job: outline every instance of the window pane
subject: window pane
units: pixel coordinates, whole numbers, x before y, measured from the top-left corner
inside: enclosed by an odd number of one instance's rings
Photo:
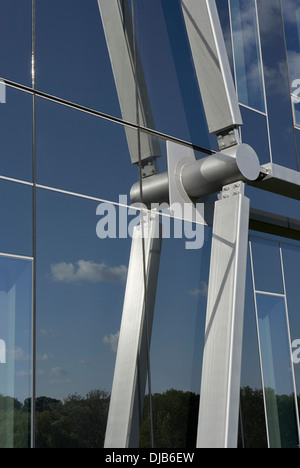
[[[31,86],[32,82],[31,72],[32,62],[32,0],[0,0],[0,39],[1,43],[0,56],[0,76],[5,79]]]
[[[151,346],[151,357],[155,448],[195,448],[198,424],[199,394],[201,383],[202,360],[204,343],[211,240],[211,230],[206,227],[204,247],[199,250],[189,251],[185,249],[185,244],[182,239],[164,239],[160,267]],[[150,447],[148,408],[146,404],[141,434],[141,447]]]
[[[294,368],[297,388],[297,392],[300,396],[300,371],[299,352],[298,352],[300,336],[300,313],[299,315],[300,306],[300,248],[286,245],[282,245],[282,249],[287,295],[287,300],[291,332],[291,339],[295,346],[293,350],[295,353]]]
[[[263,85],[261,59],[257,26],[257,18],[255,4],[255,0],[230,0],[234,50],[235,66],[239,102],[260,111],[265,112],[264,94]]]
[[[0,175],[6,176],[31,182],[32,180],[32,157],[33,153],[32,146],[32,142],[33,104],[33,99],[32,95],[15,89],[10,87],[6,87],[5,92],[5,104],[1,104],[0,121],[1,134],[0,145]]]
[[[0,252],[20,255],[32,257],[33,241],[33,217],[32,213],[33,203],[33,190],[31,186],[0,180],[0,217],[1,221],[0,238]]]
[[[287,48],[289,71],[291,87],[292,99],[295,111],[295,120],[296,124],[300,125],[300,100],[296,97],[300,98],[300,5],[298,0],[282,0],[283,13],[284,19],[286,43]]]
[[[241,378],[241,406],[239,444],[239,448],[267,448],[267,438],[265,417],[263,393],[258,341],[254,297],[250,260],[249,257],[247,268],[245,308],[243,345],[242,373]]]
[[[148,122],[147,126],[162,132],[194,143],[207,148],[216,148],[216,138],[209,136],[201,98],[195,73],[180,0],[137,0],[135,4],[136,32],[137,46],[143,70],[143,78],[146,84],[150,101],[153,123]]]
[[[254,270],[255,287],[257,291],[269,292],[281,294],[284,294],[282,275],[281,259],[278,244],[270,241],[255,238],[251,238],[252,253]]]
[[[292,97],[294,108],[294,117],[296,126],[300,127],[300,99],[295,97]]]
[[[281,4],[279,0],[257,0],[260,31],[265,82],[268,114],[273,162],[280,165],[296,170],[298,169],[297,158],[293,128],[293,120],[292,109],[290,101],[290,88],[286,58],[286,51],[281,12]]]
[[[40,184],[100,198],[103,198],[119,202],[119,194],[128,194],[131,187],[138,179],[138,169],[131,164],[131,157],[138,147],[138,141],[137,132],[133,129],[129,129],[132,153],[129,153],[128,144],[126,137],[125,127],[107,120],[42,99],[37,99],[37,182]],[[138,162],[138,154],[134,157]]]
[[[0,257],[0,320],[1,324],[0,332],[0,448],[30,448],[31,381],[32,343],[32,264],[28,261]]]
[[[36,2],[36,52],[37,88],[48,93],[121,118],[120,108],[103,28],[97,0],[52,0]],[[122,62],[123,57],[119,55],[118,60]]]
[[[256,152],[259,158],[261,164],[265,164],[271,161],[270,155],[270,151],[268,135],[267,118],[266,116],[241,106],[241,111],[242,117],[244,124],[241,128],[242,137],[243,143],[249,144]]]
[[[96,234],[96,227],[99,220],[95,213],[99,203],[38,189],[37,196],[37,387],[36,413],[37,423],[37,448],[103,448],[120,326],[131,243],[131,239],[119,239],[113,238],[99,239]],[[116,209],[117,220],[120,214]]]
[[[286,315],[285,302],[283,298],[272,296],[257,294],[257,308],[262,362],[265,392],[266,406],[268,423],[270,446],[272,448],[296,448],[298,445],[298,435],[296,419],[295,399],[292,372],[291,353],[291,348],[289,340]]]

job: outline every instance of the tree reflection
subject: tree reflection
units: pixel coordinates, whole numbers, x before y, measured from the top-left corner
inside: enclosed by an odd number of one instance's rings
[[[103,448],[110,400],[110,394],[100,390],[95,390],[90,392],[84,397],[77,394],[71,395],[63,401],[46,397],[40,397],[36,399],[36,447],[41,448]],[[199,394],[172,389],[162,393],[153,394],[153,401],[155,448],[194,448],[196,444],[199,402]],[[0,395],[0,448],[25,448],[30,446],[31,399],[26,399],[23,405],[16,399]],[[239,437],[239,447],[252,448],[267,448],[263,395],[263,391],[246,387],[241,389],[242,427]],[[294,402],[293,396],[282,395],[276,397],[281,425],[281,437],[289,447],[294,447],[296,438],[290,409]],[[146,395],[143,420],[141,429],[140,448],[150,448],[148,398]],[[8,428],[13,428],[13,436],[8,437]]]

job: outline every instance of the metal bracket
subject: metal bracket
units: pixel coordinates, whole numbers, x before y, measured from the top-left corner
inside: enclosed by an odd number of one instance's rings
[[[245,191],[245,184],[242,182],[236,182],[236,183],[224,186],[222,190],[222,191],[221,199],[228,199],[232,197],[240,195],[244,195]]]
[[[155,157],[144,160],[143,159],[141,163],[142,165],[142,178],[145,178],[150,177],[159,173],[158,167],[157,160]]]
[[[217,137],[219,149],[221,151],[241,143],[240,138],[239,130],[237,128],[233,128],[223,132],[217,134]]]

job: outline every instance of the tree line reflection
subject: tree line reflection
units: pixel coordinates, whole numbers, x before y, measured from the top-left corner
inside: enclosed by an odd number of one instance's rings
[[[110,400],[110,393],[99,390],[93,390],[83,397],[77,394],[71,395],[63,401],[47,397],[37,397],[36,402],[36,448],[103,448]],[[155,448],[194,448],[196,443],[199,403],[199,394],[172,389],[162,393],[153,394],[154,433],[155,437]],[[25,448],[30,446],[31,403],[31,399],[27,399],[23,404],[16,399],[0,395],[0,448]],[[241,390],[241,412],[239,438],[238,444],[240,448],[267,448],[267,442],[263,395],[263,391],[244,386]],[[294,425],[290,420],[290,408],[295,403],[294,396],[283,395],[276,396],[281,425],[281,434],[285,446],[295,448],[296,435],[293,430]],[[148,399],[146,395],[143,421],[141,429],[140,448],[150,448]],[[300,404],[300,394],[298,398]]]

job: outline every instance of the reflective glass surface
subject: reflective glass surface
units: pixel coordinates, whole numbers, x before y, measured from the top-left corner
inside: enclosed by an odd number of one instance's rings
[[[121,117],[120,108],[106,42],[97,0],[87,0],[83,2],[79,0],[56,0],[52,1],[36,1],[36,71],[37,89],[115,116]],[[122,61],[122,56],[117,56],[118,61]]]
[[[32,85],[32,78],[31,74],[32,68],[32,0],[0,0],[0,39],[1,43],[0,56],[0,77],[9,80],[30,86]]]
[[[255,274],[254,277],[256,291],[269,292],[280,294],[284,294],[280,253],[277,244],[262,239],[252,238],[251,241],[252,255]]]
[[[287,301],[289,316],[293,353],[294,367],[298,398],[300,394],[300,362],[299,358],[300,322],[299,310],[300,306],[300,290],[299,286],[300,282],[300,271],[299,267],[300,263],[300,247],[286,245],[282,244],[282,250],[287,296]]]
[[[260,45],[259,40],[257,23],[256,6],[255,0],[230,0],[231,19],[233,39],[235,70],[239,102],[260,111],[265,112],[265,106],[261,59]]]
[[[299,127],[300,127],[300,99],[296,98],[297,97],[292,97],[292,99],[294,106],[294,115],[295,125]]]
[[[138,162],[152,157],[160,173],[166,172],[168,151],[173,144],[174,154],[206,158],[209,149],[217,150],[217,139],[209,135],[180,0],[0,0],[0,198],[0,447],[29,447],[32,381],[36,382],[35,420],[36,446],[40,448],[101,448],[104,443],[124,302],[133,228],[140,222],[137,210],[128,210],[130,188],[143,176],[142,184],[146,198],[152,167],[148,164],[139,171]],[[300,391],[300,298],[299,277],[300,247],[253,237],[250,243],[247,273],[240,411],[239,448],[296,447],[298,442]],[[190,212],[175,212],[175,221],[166,209],[160,217],[164,235],[159,274],[150,355],[154,435],[155,448],[194,448],[196,441],[210,261],[214,195],[205,207],[204,214],[209,226],[188,222]],[[262,164],[273,162],[292,169],[299,169],[300,139],[300,0],[216,0],[244,123],[241,129],[242,141],[255,149]],[[247,186],[251,207],[292,218],[298,218],[300,202]],[[140,437],[140,447],[150,447],[148,386],[144,400],[144,414]],[[168,176],[164,174],[163,198],[168,199]],[[36,330],[32,331],[32,306],[36,311]],[[176,138],[191,142],[194,146],[180,145]],[[32,258],[36,255],[36,267],[33,278]],[[32,286],[36,284],[36,296],[32,302]],[[36,341],[36,355],[32,357],[32,343]],[[140,267],[144,259],[142,251],[138,259]],[[15,82],[5,86],[3,79]],[[31,89],[36,76],[36,89]]]
[[[244,326],[241,385],[240,416],[239,441],[239,448],[267,448],[268,444],[265,418],[263,390],[258,342],[254,294],[250,258],[248,258],[246,288]]]
[[[180,1],[156,0],[151,1],[145,0],[139,0],[134,3],[135,9],[137,46],[143,70],[144,77],[148,91],[155,130],[195,143],[208,148],[216,146],[216,140],[208,135],[207,125],[203,109],[202,102],[195,73]]]
[[[28,181],[32,182],[32,164],[33,146],[32,142],[33,124],[33,98],[31,94],[25,93],[14,88],[6,86],[4,90],[5,94],[5,102],[0,104],[0,126],[1,130],[0,147],[0,175]]]
[[[208,285],[211,239],[211,230],[206,228],[204,245],[202,249],[191,252],[186,249],[183,239],[164,239],[160,267],[156,302],[151,347],[151,359],[153,395],[154,441],[156,448],[175,448],[196,447],[196,442],[198,419],[199,395],[201,383],[202,357],[203,353]],[[148,408],[146,404],[145,411],[145,418],[142,426],[140,447],[150,447]]]
[[[259,158],[261,164],[265,164],[271,161],[270,155],[270,151],[268,135],[268,126],[267,117],[264,115],[253,111],[243,106],[240,106],[242,117],[244,124],[241,128],[242,139],[243,143],[249,144],[256,152]]]
[[[99,239],[95,231],[100,218],[95,213],[99,203],[38,189],[37,198],[37,388],[36,413],[37,427],[36,445],[41,448],[98,448],[103,447],[112,382],[120,327],[131,242],[131,239],[116,239],[112,231],[112,238]],[[116,216],[119,221],[119,211],[115,210]]]
[[[33,190],[31,186],[0,180],[0,217],[1,221],[0,238],[0,252],[20,255],[32,257],[33,252],[33,216],[32,212],[33,206]]]
[[[266,211],[272,213],[281,215],[284,217],[297,218],[299,212],[300,204],[299,200],[289,199],[286,197],[261,190],[251,186],[246,186],[246,194],[251,200],[251,207],[260,210]]]
[[[281,5],[279,0],[259,0],[257,1],[263,64],[266,92],[266,96],[273,162],[280,165],[296,170],[298,169],[298,165],[293,128],[293,121],[292,108],[290,102],[290,88],[287,64],[286,59],[286,50],[281,11]]]
[[[295,116],[295,123],[300,126],[300,100],[298,99],[300,95],[300,5],[298,0],[282,0],[282,4],[284,21],[287,52],[289,71],[291,88],[292,98],[292,102],[294,106]]]
[[[119,201],[119,194],[128,194],[132,184],[138,180],[138,169],[131,164],[131,155],[138,161],[138,155],[132,154],[138,150],[138,141],[137,132],[133,129],[129,129],[132,152],[130,154],[125,128],[120,125],[90,114],[72,109],[72,108],[42,99],[37,99],[37,135],[36,139],[37,155],[37,183],[40,184],[96,197]]]
[[[298,444],[298,434],[296,419],[294,387],[291,369],[291,358],[290,345],[286,317],[286,311],[284,298],[268,295],[256,294],[261,353],[264,383],[266,407],[268,422],[269,443],[271,448],[296,448]]]
[[[226,47],[227,54],[229,59],[230,65],[232,72],[232,76],[234,76],[234,66],[233,49],[232,38],[231,27],[231,23],[230,12],[228,3],[221,0],[216,0],[216,3],[220,20],[221,25],[224,38]]]
[[[31,391],[32,361],[32,262],[24,260],[0,257],[0,319],[1,325],[0,340],[0,448],[30,448]]]

